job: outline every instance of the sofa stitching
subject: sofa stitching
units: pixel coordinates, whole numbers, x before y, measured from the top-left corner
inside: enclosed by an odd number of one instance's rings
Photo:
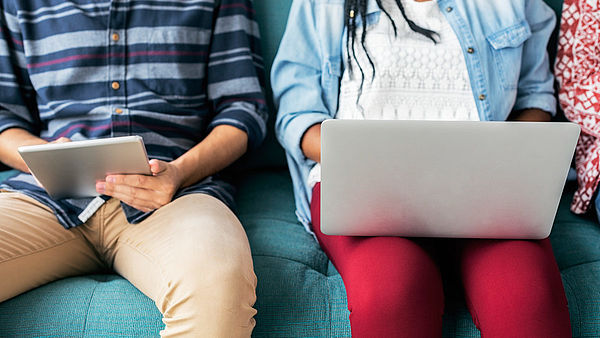
[[[580,320],[576,323],[573,323],[571,320],[572,332],[575,324],[577,325],[577,331],[575,331],[581,334],[582,330],[581,323],[581,314],[579,308],[578,299],[579,298],[575,297],[573,304],[570,302],[568,302],[569,313],[572,310],[577,313],[577,318]],[[564,287],[569,289],[570,293],[576,296],[577,295],[577,293],[573,291],[575,290],[566,279],[563,279],[563,283]],[[572,305],[573,305],[573,309],[571,306]]]
[[[326,277],[327,289],[327,299],[328,311],[329,333],[329,337],[333,337],[333,326],[332,309],[331,294],[331,290],[330,279]]]
[[[242,219],[247,217],[251,217],[255,220],[267,220],[278,221],[286,223],[292,225],[302,227],[302,229],[304,229],[301,224],[296,221],[289,221],[291,220],[275,217],[256,216],[248,215],[238,215],[241,221]],[[241,223],[244,224],[244,222]]]
[[[563,267],[560,271],[562,272],[560,273],[565,272],[570,269],[578,267],[584,265],[594,263],[599,263],[600,261],[600,259],[596,260],[595,260],[583,262],[572,265],[565,267]]]
[[[93,298],[94,300],[95,293],[101,282],[97,282],[92,291],[85,314],[85,318],[83,326],[83,333],[82,337],[85,337],[85,333],[87,332],[87,324],[91,307],[92,303]],[[107,281],[109,277],[105,276],[104,275],[104,279],[102,282],[103,283]]]
[[[287,258],[289,257],[283,257],[274,255],[266,254],[252,254],[252,257],[264,257],[277,258],[281,259],[298,263],[308,267],[322,275],[326,277],[328,277],[326,274],[316,269],[312,266],[298,260]]]

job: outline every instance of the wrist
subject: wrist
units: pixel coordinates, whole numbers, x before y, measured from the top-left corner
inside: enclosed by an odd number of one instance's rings
[[[190,185],[194,183],[189,181],[191,181],[190,177],[192,176],[192,172],[189,165],[188,166],[186,160],[183,156],[179,158],[170,162],[173,170],[173,177],[174,183],[177,189],[179,189]],[[196,171],[200,169],[196,167]]]

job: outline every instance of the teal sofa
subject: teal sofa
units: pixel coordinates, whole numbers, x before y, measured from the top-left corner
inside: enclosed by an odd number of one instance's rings
[[[254,331],[255,337],[350,337],[350,329],[344,285],[336,270],[311,236],[307,234],[295,218],[291,182],[281,147],[276,143],[271,127],[269,136],[261,149],[238,163],[233,170],[239,187],[236,211],[245,227],[252,249],[256,274],[258,278],[257,325]],[[0,337],[59,337],[124,336],[157,336],[163,325],[160,314],[152,301],[119,276],[108,271],[100,274],[68,278],[48,284],[0,304]],[[551,237],[568,298],[574,337],[600,337],[600,228],[593,219],[575,216],[569,212],[568,207],[574,187],[570,184],[566,187]],[[272,61],[286,21],[291,0],[254,0],[263,38],[263,52],[267,65]],[[451,280],[446,287],[446,312],[444,316],[444,337],[480,337],[479,332],[474,325],[463,301],[460,289]],[[547,0],[559,15],[562,0]],[[3,172],[4,177],[12,172]]]

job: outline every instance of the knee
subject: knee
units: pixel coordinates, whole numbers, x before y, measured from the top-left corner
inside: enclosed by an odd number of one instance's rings
[[[252,327],[254,322],[253,316],[257,313],[253,307],[256,301],[256,291],[257,279],[253,271],[252,262],[238,257],[230,257],[210,264],[201,259],[189,259],[179,267],[180,272],[174,273],[170,277],[164,294],[161,309],[165,317],[195,320],[199,320],[205,323],[209,322],[230,324],[220,326]]]
[[[179,260],[178,266],[172,269],[172,277],[168,277],[171,281],[168,286],[173,292],[176,288],[188,290],[194,299],[198,295],[202,296],[199,298],[208,297],[215,300],[229,298],[234,299],[238,296],[240,299],[249,298],[244,296],[251,294],[255,299],[255,291],[257,280],[253,267],[251,255],[244,250],[215,250],[208,255],[204,255],[192,252],[189,256]]]
[[[369,314],[394,314],[399,315],[419,308],[426,309],[426,312],[430,312],[443,315],[443,290],[441,282],[433,280],[422,280],[414,277],[412,281],[401,280],[397,280],[396,283],[385,283],[382,287],[381,280],[373,281],[364,285],[354,292],[352,302],[352,312],[359,315],[362,313]]]
[[[167,336],[226,337],[249,337],[256,323],[254,317],[257,312],[253,307],[256,300],[256,278],[251,267],[241,263],[238,259],[202,270],[192,268],[181,274],[169,283],[165,294],[157,303],[164,317],[165,329],[160,335]]]

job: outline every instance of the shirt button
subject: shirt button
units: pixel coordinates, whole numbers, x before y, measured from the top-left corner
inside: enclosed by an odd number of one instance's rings
[[[473,54],[475,52],[474,48],[470,47],[467,49],[467,51],[469,54]]]
[[[116,110],[115,108],[115,113],[118,114],[122,114],[123,113],[123,109],[117,108]]]
[[[486,99],[486,95],[484,94],[480,94],[479,96],[479,100],[483,101],[484,100]]]
[[[451,12],[452,12],[453,8],[451,7],[447,7],[446,10],[448,13]]]
[[[120,37],[118,33],[113,33],[111,36],[112,40],[116,42],[117,41],[121,38]]]
[[[112,82],[111,86],[113,90],[117,90],[120,89],[120,85],[119,82],[115,82],[117,81],[113,82]]]

